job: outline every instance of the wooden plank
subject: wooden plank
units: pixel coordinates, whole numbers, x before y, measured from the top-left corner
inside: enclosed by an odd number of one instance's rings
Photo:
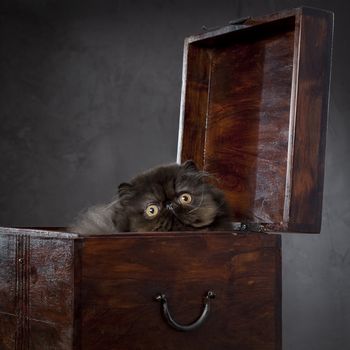
[[[173,235],[158,237],[144,236],[137,239],[130,237],[120,237],[90,238],[85,240],[82,253],[82,284],[81,288],[82,326],[82,348],[87,349],[139,349],[141,344],[144,349],[233,349],[280,349],[280,326],[281,318],[279,305],[280,295],[280,237],[272,235],[249,235],[235,236],[231,234],[219,234],[195,235],[178,237],[174,232]],[[217,297],[212,303],[212,313],[206,323],[196,331],[184,333],[176,331],[168,326],[162,318],[159,305],[153,298],[159,293],[165,293],[169,300],[170,306],[175,318],[181,323],[190,323],[200,314],[202,298],[209,289],[213,289],[217,293]]]
[[[325,155],[326,136],[329,94],[330,73],[333,30],[333,13],[305,8],[301,17],[299,69],[297,95],[296,118],[293,167],[291,189],[291,199],[288,230],[306,232],[320,232],[322,216],[322,206],[324,175]]]
[[[201,169],[213,174],[218,180],[216,184],[224,191],[232,209],[232,221],[262,224],[267,231],[319,232],[322,212],[325,137],[328,108],[330,63],[332,42],[333,16],[330,12],[308,8],[300,8],[258,18],[247,20],[242,27],[230,26],[189,38],[185,42],[185,55],[181,117],[181,126],[178,161],[194,159]]]
[[[68,239],[66,234],[62,232],[62,240],[56,232],[51,238],[49,232],[38,231],[37,236],[35,231],[12,229],[0,229],[0,340],[1,349],[72,349],[73,343],[74,299],[74,239]]]
[[[0,234],[0,349],[7,350],[11,350],[15,348],[15,337],[17,325],[16,308],[16,278],[17,274],[16,263],[16,237],[12,236],[5,236]]]

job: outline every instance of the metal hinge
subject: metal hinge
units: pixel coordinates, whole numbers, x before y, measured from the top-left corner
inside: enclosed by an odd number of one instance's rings
[[[252,18],[250,16],[248,17],[244,17],[229,21],[228,24],[229,26],[233,26],[233,29],[240,29],[245,27],[247,26],[243,24],[248,20]],[[203,31],[211,31],[222,28],[222,26],[210,27],[208,28],[207,26],[203,25],[202,28]]]
[[[233,231],[252,232],[267,233],[267,230],[265,226],[261,224],[257,223],[247,223],[237,222],[233,222]]]

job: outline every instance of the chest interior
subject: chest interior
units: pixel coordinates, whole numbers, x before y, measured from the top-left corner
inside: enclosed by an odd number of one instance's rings
[[[270,231],[318,232],[320,228],[322,200],[325,136],[328,107],[330,56],[332,34],[332,17],[330,13],[307,9],[298,9],[266,18],[248,19],[242,24],[225,27],[211,32],[187,38],[185,42],[182,96],[178,153],[178,162],[192,158],[204,170],[212,174],[218,179],[217,184],[224,191],[232,209],[232,219],[249,227]]]

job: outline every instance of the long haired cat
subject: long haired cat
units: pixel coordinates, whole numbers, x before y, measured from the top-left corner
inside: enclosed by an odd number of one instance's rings
[[[186,161],[183,165],[174,164],[156,167],[137,176],[128,183],[119,184],[117,199],[106,205],[95,206],[82,213],[71,230],[83,234],[101,234],[121,232],[181,231],[212,230],[232,230],[230,219],[229,209],[222,192],[207,181],[207,175],[197,169],[193,161]]]

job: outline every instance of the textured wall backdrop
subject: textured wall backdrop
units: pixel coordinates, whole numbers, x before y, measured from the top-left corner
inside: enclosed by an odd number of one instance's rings
[[[350,74],[349,23],[350,3],[346,1],[291,1],[253,0],[239,1],[227,0],[205,1],[151,0],[147,1],[85,0],[12,0],[1,2],[0,9],[0,208],[0,225],[25,226],[59,226],[68,224],[80,209],[90,204],[109,200],[119,182],[124,181],[141,170],[159,163],[175,161],[181,81],[183,39],[190,34],[200,32],[202,25],[214,26],[226,24],[231,19],[249,15],[259,15],[285,8],[307,5],[336,11],[332,91],[327,145],[323,227],[321,235],[283,235],[283,336],[284,350],[344,350],[350,347],[350,194],[349,186],[350,170],[349,160],[350,148]]]

